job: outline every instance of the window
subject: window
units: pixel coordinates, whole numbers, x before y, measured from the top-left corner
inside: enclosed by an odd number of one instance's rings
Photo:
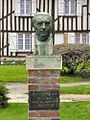
[[[65,0],[65,14],[68,15],[75,15],[76,13],[76,7],[77,3],[76,5],[76,0]]]
[[[76,43],[80,43],[80,34],[76,34]]]
[[[31,39],[31,35],[29,34],[18,34],[18,50],[31,50],[31,42],[32,44]]]
[[[88,33],[76,33],[76,43],[78,44],[79,43],[84,44],[88,44],[89,42],[89,40]]]
[[[20,5],[20,9],[21,15],[30,15],[31,13],[31,0],[21,0]]]

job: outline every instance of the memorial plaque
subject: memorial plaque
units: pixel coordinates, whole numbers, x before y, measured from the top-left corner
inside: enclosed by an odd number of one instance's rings
[[[54,110],[59,109],[59,101],[60,103],[59,94],[59,90],[51,90],[47,91],[30,91],[29,96],[29,108],[30,106],[29,110]]]

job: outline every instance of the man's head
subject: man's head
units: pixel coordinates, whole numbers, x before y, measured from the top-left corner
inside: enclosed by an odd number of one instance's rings
[[[46,41],[49,37],[52,30],[52,17],[47,13],[39,13],[35,15],[33,19],[33,23],[37,37],[39,41]]]

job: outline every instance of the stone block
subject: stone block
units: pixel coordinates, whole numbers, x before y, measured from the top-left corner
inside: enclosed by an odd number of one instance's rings
[[[32,56],[27,56],[26,59],[26,66],[27,70],[49,70],[52,69],[50,70],[56,69],[54,70],[60,69],[58,70],[62,69],[62,57],[60,56],[54,56],[56,55],[50,56],[45,56],[47,55],[43,56],[37,56],[39,55],[35,56],[34,55]],[[33,73],[30,73],[31,76]],[[35,73],[34,73],[35,75],[37,74]]]

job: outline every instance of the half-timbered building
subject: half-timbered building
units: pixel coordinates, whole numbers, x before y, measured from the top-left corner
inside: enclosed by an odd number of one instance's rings
[[[90,0],[0,0],[0,56],[25,56],[27,52],[28,53],[32,53],[34,49],[34,47],[35,41],[34,43],[35,37],[34,29],[32,26],[32,19],[34,14],[38,12],[48,12],[52,17],[54,22],[53,41],[54,44],[69,44],[67,43],[76,44],[90,44]]]

